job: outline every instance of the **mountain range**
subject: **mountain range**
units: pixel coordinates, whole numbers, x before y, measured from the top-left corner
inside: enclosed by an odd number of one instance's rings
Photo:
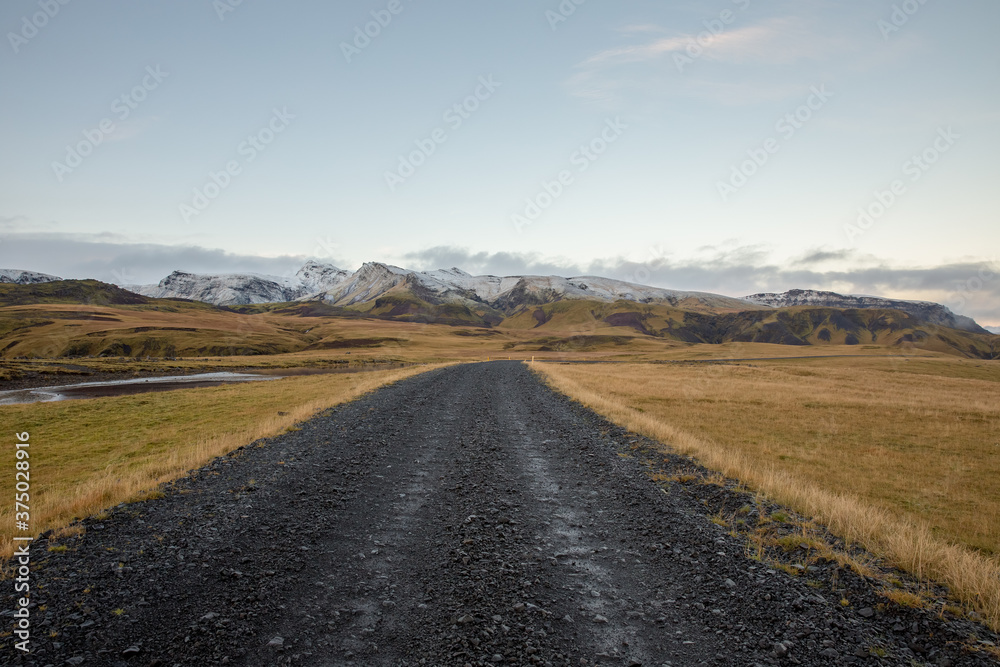
[[[671,290],[593,276],[564,278],[556,276],[474,276],[458,268],[429,271],[413,271],[382,263],[370,262],[353,272],[311,260],[290,278],[255,274],[198,275],[175,271],[155,285],[133,285],[124,287],[136,293],[156,298],[183,298],[224,306],[300,301],[321,301],[334,306],[347,307],[371,301],[390,294],[408,292],[431,304],[454,302],[473,307],[484,305],[508,315],[518,308],[569,299],[581,299],[608,303],[619,301],[668,304],[689,310],[738,311],[804,306],[849,309],[897,309],[923,321],[969,332],[988,333],[971,318],[957,315],[938,303],[839,294],[834,292],[796,289],[781,294],[763,293],[737,298],[702,292]]]
[[[925,301],[911,301],[860,295],[844,295],[827,291],[793,289],[783,293],[761,293],[744,297],[745,300],[756,304],[778,308],[801,306],[828,307],[847,309],[893,309],[902,311],[920,320],[934,324],[976,333],[989,332],[969,317],[956,314],[946,307],[938,303]]]
[[[203,302],[218,306],[240,306],[301,301],[317,301],[340,308],[353,307],[386,298],[397,304],[403,296],[433,305],[452,304],[495,312],[497,321],[525,307],[567,300],[584,300],[608,303],[620,301],[673,306],[687,311],[720,313],[800,307],[851,309],[888,309],[901,311],[923,322],[974,333],[991,333],[971,318],[956,314],[942,304],[859,295],[845,295],[828,291],[794,289],[783,293],[760,293],[738,298],[703,292],[672,290],[594,276],[569,277],[524,275],[520,276],[474,276],[458,268],[429,271],[414,271],[379,262],[367,262],[354,272],[315,261],[309,261],[291,277],[246,273],[204,275],[175,271],[155,285],[123,285],[124,289],[147,297],[184,299]],[[35,284],[61,280],[56,276],[30,271],[0,269],[0,283]]]
[[[225,306],[297,301],[322,301],[331,305],[345,307],[361,304],[394,292],[409,291],[432,303],[457,302],[473,305],[485,305],[503,311],[529,304],[545,303],[565,299],[586,299],[607,302],[623,300],[641,303],[661,302],[676,305],[683,302],[714,308],[747,309],[746,301],[714,294],[663,289],[592,276],[569,278],[553,276],[474,276],[458,268],[429,271],[413,271],[382,263],[370,262],[353,272],[315,262],[308,262],[292,278],[253,274],[198,275],[175,271],[155,285],[129,285],[125,288],[140,294],[157,298],[185,298]]]
[[[256,274],[199,275],[175,271],[155,285],[114,286],[94,280],[64,280],[30,271],[0,270],[0,357],[160,356],[251,355],[301,351],[386,348],[404,351],[422,339],[451,350],[459,339],[490,350],[526,353],[597,351],[616,353],[669,349],[680,344],[764,343],[797,346],[874,346],[987,359],[1000,357],[1000,338],[940,304],[806,290],[759,294],[738,298],[709,293],[665,289],[594,276],[475,276],[456,268],[418,272],[372,261],[353,271],[311,261],[294,274],[282,277]]]

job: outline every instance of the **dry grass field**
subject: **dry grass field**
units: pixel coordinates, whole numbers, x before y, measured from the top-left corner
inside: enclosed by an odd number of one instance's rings
[[[362,360],[417,362],[482,359],[502,357],[529,358],[534,354],[555,358],[568,358],[580,355],[615,358],[645,355],[653,357],[687,345],[678,342],[652,338],[623,327],[553,328],[541,333],[530,329],[496,328],[358,318],[312,317],[269,312],[246,314],[208,309],[202,304],[158,305],[159,310],[140,305],[86,306],[75,304],[44,304],[0,307],[0,335],[4,350],[0,365],[0,380],[4,369],[17,362],[29,361],[40,368],[62,366],[69,362],[102,370],[132,369],[140,362],[149,367],[194,369],[208,365],[221,366],[263,365],[284,367],[334,360],[355,362]],[[128,358],[130,367],[119,364]]]
[[[851,346],[834,339],[810,346],[763,343],[690,344],[662,332],[691,318],[676,309],[566,301],[527,309],[491,328],[476,323],[470,312],[440,312],[452,319],[429,323],[384,319],[401,306],[396,300],[365,312],[337,310],[322,304],[273,304],[228,311],[197,303],[166,300],[134,302],[105,286],[72,287],[90,296],[83,302],[10,298],[0,306],[0,382],[46,384],[49,376],[83,380],[92,371],[135,376],[230,369],[349,368],[382,363],[444,363],[503,359],[614,362],[584,365],[537,364],[556,386],[616,420],[699,457],[706,465],[749,483],[922,576],[950,583],[968,599],[992,600],[991,618],[1000,625],[1000,594],[996,562],[1000,549],[1000,435],[997,424],[1000,380],[997,363],[962,359],[988,343],[952,332],[904,345],[901,330],[873,327],[870,336]],[[33,444],[33,528],[40,532],[119,503],[255,439],[277,433],[317,411],[424,368],[358,374],[295,377],[274,382],[29,406],[0,406],[0,422],[10,433],[30,431]],[[10,553],[10,534],[0,531],[0,556]],[[2,531],[10,531],[9,509],[0,508]],[[0,481],[0,494],[12,492],[10,479]]]
[[[657,439],[827,525],[835,533],[866,548],[922,578],[947,584],[955,595],[1000,628],[1000,363],[947,357],[836,358],[707,364],[535,364],[535,368],[560,390],[627,427]]]
[[[76,517],[89,516],[111,506],[155,492],[156,486],[259,438],[277,435],[324,409],[352,399],[378,387],[430,369],[435,366],[415,366],[410,368],[353,374],[308,376],[261,382],[129,396],[0,407],[0,430],[8,436],[25,431],[30,432],[31,524],[34,533],[66,526]],[[12,555],[13,503],[0,505],[0,561]],[[14,498],[13,474],[0,477],[0,497]],[[14,447],[6,447],[2,458],[7,470],[14,470]]]

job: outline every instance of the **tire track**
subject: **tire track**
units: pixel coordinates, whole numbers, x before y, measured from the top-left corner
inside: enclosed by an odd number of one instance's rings
[[[868,583],[827,563],[806,577],[790,578],[744,556],[741,540],[708,521],[706,504],[680,484],[661,490],[632,452],[634,437],[547,389],[520,363],[496,362],[439,369],[389,386],[300,425],[301,430],[247,446],[166,487],[165,498],[117,507],[105,518],[82,521],[85,534],[62,542],[67,552],[46,552],[47,538],[34,543],[33,653],[15,654],[8,636],[0,646],[0,663],[16,665],[391,665],[831,665],[991,665],[989,657],[963,648],[971,632],[995,642],[996,636],[969,622],[945,621],[921,610],[891,609],[866,614],[843,606],[829,582],[850,586],[857,599],[879,600]],[[720,502],[742,502],[730,491],[719,489]]]

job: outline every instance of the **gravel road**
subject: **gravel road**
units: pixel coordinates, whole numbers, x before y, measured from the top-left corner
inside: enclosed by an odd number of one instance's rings
[[[996,665],[985,654],[967,651],[970,632],[980,640],[997,639],[969,620],[945,620],[929,612],[884,605],[868,581],[823,563],[808,577],[793,577],[745,556],[744,542],[707,518],[717,507],[744,503],[735,490],[655,483],[648,473],[653,465],[691,465],[681,458],[650,454],[642,441],[546,388],[519,362],[454,366],[414,377],[318,416],[293,432],[248,446],[165,488],[166,497],[117,507],[107,517],[84,520],[85,534],[63,542],[69,550],[49,552],[45,538],[32,544],[32,652],[24,657],[3,637],[0,662],[15,665],[582,665]],[[15,608],[7,581],[3,608]]]

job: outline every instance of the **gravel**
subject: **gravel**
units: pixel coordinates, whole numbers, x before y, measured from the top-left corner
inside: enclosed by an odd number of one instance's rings
[[[14,652],[11,636],[1,639],[0,660],[12,665],[582,665],[993,665],[997,663],[968,647],[998,638],[973,622],[893,605],[876,594],[873,583],[828,563],[796,578],[745,557],[744,539],[707,520],[718,507],[744,503],[737,491],[723,487],[655,483],[647,473],[655,466],[691,468],[690,460],[669,456],[543,386],[522,363],[494,362],[441,369],[395,384],[301,424],[301,429],[247,446],[165,487],[166,497],[117,507],[104,518],[84,520],[85,534],[64,541],[67,552],[46,552],[46,538],[32,544],[32,653]],[[14,609],[14,594],[5,592],[7,609]],[[840,605],[845,590],[853,604]]]

